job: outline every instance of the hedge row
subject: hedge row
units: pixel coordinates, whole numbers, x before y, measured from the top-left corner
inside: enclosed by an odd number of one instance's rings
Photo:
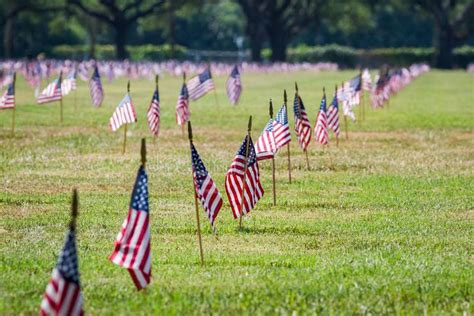
[[[335,45],[319,46],[311,47],[303,45],[297,47],[288,49],[288,62],[333,62],[338,64],[343,67],[354,67],[358,65],[373,67],[377,67],[383,64],[399,65],[403,66],[423,62],[429,63],[433,58],[434,50],[431,48],[388,48],[364,50],[348,47]],[[144,45],[140,46],[128,46],[127,49],[131,60],[162,60],[169,59],[173,57],[180,60],[185,59],[191,59],[196,60],[203,59],[207,59],[206,52],[192,51],[180,46],[175,46],[175,52],[174,57],[170,45]],[[66,59],[64,58],[82,59],[88,57],[88,46],[82,45],[61,45],[53,48],[50,52],[50,57]],[[474,62],[474,47],[470,46],[463,46],[454,50],[455,65],[464,68],[470,63]],[[95,54],[97,59],[113,59],[115,50],[113,45],[97,45]],[[270,49],[264,49],[262,53],[265,60],[269,60],[271,53]],[[225,59],[227,61],[232,60],[228,52]],[[235,51],[235,60],[238,60],[238,53]],[[249,53],[247,53],[245,58],[249,58]],[[211,58],[215,59],[214,54]]]

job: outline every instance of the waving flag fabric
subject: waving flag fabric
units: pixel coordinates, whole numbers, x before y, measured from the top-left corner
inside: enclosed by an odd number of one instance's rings
[[[372,89],[372,81],[370,73],[368,69],[367,68],[363,70],[362,77],[362,89],[365,91],[371,91]]]
[[[321,101],[320,108],[315,126],[315,136],[317,141],[322,145],[328,144],[328,129],[326,109],[326,96],[325,93]]]
[[[188,85],[188,90],[190,98],[194,101],[205,95],[208,91],[214,90],[214,84],[209,67],[200,74],[189,80]]]
[[[256,155],[256,152],[251,138],[247,136],[242,144],[233,161],[226,175],[225,185],[228,198],[230,203],[234,218],[236,219],[240,217],[242,200],[242,192],[244,192],[244,199],[242,213],[246,214],[254,208],[259,199],[263,196],[264,192],[263,188],[261,185],[259,175],[259,168]],[[249,141],[249,153],[247,161],[247,167],[244,186],[245,155],[248,141]]]
[[[15,106],[15,97],[14,84],[12,81],[8,86],[7,90],[4,93],[0,98],[0,110],[3,109],[7,109],[16,107]]]
[[[114,244],[115,248],[108,260],[124,268],[128,269],[134,283],[138,290],[144,288],[150,283],[151,277],[150,233],[149,216],[148,187],[148,178],[144,166],[140,166],[134,187],[130,204],[128,216],[124,221]]]
[[[339,119],[339,109],[337,97],[337,93],[336,93],[328,109],[328,117],[327,119],[328,123],[328,127],[333,130],[336,135],[339,136],[340,132]]]
[[[217,230],[215,226],[215,220],[222,206],[223,201],[219,192],[213,180],[204,165],[194,145],[191,145],[191,153],[193,173],[195,189],[196,194],[202,205],[210,222],[212,229],[217,234]]]
[[[273,123],[273,131],[275,142],[276,148],[279,149],[284,146],[291,141],[291,134],[288,119],[288,117],[285,105],[282,105]]]
[[[70,229],[66,236],[65,244],[59,256],[58,263],[53,271],[51,280],[47,286],[41,305],[40,315],[83,315],[83,308],[82,310],[83,300],[80,285],[80,278],[78,268],[78,260],[77,256],[75,232],[74,228],[70,226]]]
[[[103,89],[101,81],[101,76],[100,78],[98,67],[96,66],[94,70],[93,74],[89,82],[89,85],[92,103],[95,107],[100,107],[103,101],[104,96],[103,91]]]
[[[117,107],[109,121],[109,127],[113,130],[111,131],[116,131],[121,125],[131,123],[135,123],[137,120],[135,109],[130,96],[127,92],[124,98]]]
[[[230,101],[233,105],[237,104],[241,94],[242,88],[241,80],[239,71],[237,65],[235,65],[227,81],[226,86],[227,94]]]
[[[311,128],[309,120],[302,100],[299,95],[295,94],[294,105],[295,129],[300,147],[304,150],[306,150],[310,142],[311,138]]]
[[[77,85],[76,78],[76,72],[75,70],[71,72],[67,78],[63,80],[61,84],[61,88],[62,96],[64,96],[68,95],[71,91],[76,90]]]
[[[147,113],[147,117],[148,125],[150,130],[153,135],[158,136],[160,127],[160,106],[159,93],[158,88],[156,88],[154,93]]]
[[[257,160],[262,160],[271,159],[275,154],[277,150],[274,137],[273,130],[273,119],[270,119],[261,134],[256,143],[255,147],[257,158]]]
[[[176,120],[178,125],[182,125],[189,121],[190,116],[189,103],[189,99],[188,90],[186,84],[187,83],[183,83],[176,107]]]
[[[37,100],[38,103],[41,104],[57,101],[61,100],[62,98],[61,85],[61,76],[59,76],[59,78],[50,83],[41,93],[38,97]]]

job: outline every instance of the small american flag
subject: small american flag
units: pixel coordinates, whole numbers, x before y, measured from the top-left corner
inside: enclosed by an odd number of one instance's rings
[[[143,164],[139,169],[133,191],[130,204],[128,216],[124,221],[114,244],[115,248],[108,260],[128,270],[138,290],[144,288],[150,283],[151,275],[150,235],[149,216],[148,187],[148,178]]]
[[[37,100],[38,103],[41,104],[57,101],[61,100],[62,98],[61,85],[61,76],[60,74],[59,78],[50,83],[41,93],[38,97]]]
[[[151,101],[147,114],[148,125],[150,130],[153,135],[158,136],[160,127],[160,104],[158,88],[156,88]]]
[[[256,155],[256,152],[251,138],[247,136],[242,144],[233,161],[226,175],[225,186],[227,195],[230,203],[234,218],[236,219],[240,217],[240,210],[242,203],[242,193],[245,187],[244,200],[243,205],[242,214],[246,214],[252,210],[258,201],[263,196],[264,191],[261,185],[259,175],[259,168]],[[249,153],[247,161],[245,156],[248,140],[249,142]],[[245,186],[243,181],[244,177],[245,164],[247,164],[246,177]]]
[[[182,125],[186,124],[187,121],[189,121],[190,114],[189,107],[189,99],[188,90],[186,84],[187,83],[183,83],[176,107],[176,120],[178,125]]]
[[[71,91],[76,90],[77,85],[76,80],[76,72],[77,71],[73,70],[66,79],[63,80],[61,84],[61,89],[62,95],[63,97],[69,94]]]
[[[203,96],[208,92],[215,89],[214,84],[209,67],[200,74],[189,80],[188,84],[188,88],[189,96],[193,101],[198,99]]]
[[[362,83],[361,75],[360,74],[349,80],[347,89],[346,90],[348,94],[349,92],[349,102],[352,106],[359,105],[360,103],[360,97],[361,93]]]
[[[242,87],[240,75],[237,65],[235,65],[227,81],[226,86],[227,94],[230,101],[232,105],[233,105],[237,104],[240,97],[242,91]]]
[[[273,133],[275,141],[276,147],[278,149],[282,148],[285,145],[291,141],[291,135],[286,107],[285,105],[282,105],[273,123]]]
[[[301,98],[298,94],[295,94],[294,105],[295,129],[300,147],[304,150],[306,150],[310,142],[312,133],[310,124],[303,102]]]
[[[116,131],[120,126],[124,124],[133,123],[137,122],[137,118],[134,106],[131,99],[130,95],[127,93],[124,98],[117,107],[109,121],[109,127],[113,130],[111,131]]]
[[[15,96],[14,85],[13,80],[8,86],[7,90],[4,93],[0,98],[0,109],[5,109],[14,108],[15,106]]]
[[[65,244],[59,256],[58,263],[53,271],[51,280],[47,286],[41,305],[40,315],[83,315],[83,308],[82,310],[83,300],[80,285],[80,278],[78,268],[78,262],[76,246],[75,229],[72,226],[66,236]]]
[[[101,76],[100,78],[98,67],[96,66],[94,70],[93,74],[89,82],[89,85],[92,103],[95,107],[100,107],[103,101],[104,96],[103,91],[103,89],[101,81]]]
[[[195,192],[201,203],[206,213],[214,232],[217,233],[215,225],[215,220],[222,206],[223,201],[219,192],[213,180],[204,165],[198,153],[193,144],[191,146],[191,154],[195,191]]]
[[[333,130],[337,137],[340,133],[339,116],[339,109],[337,97],[337,93],[335,93],[334,97],[328,109],[328,127]]]
[[[255,147],[257,158],[257,160],[262,160],[271,159],[275,154],[277,150],[274,137],[273,130],[273,119],[270,119],[261,134],[256,143]]]
[[[322,145],[328,144],[328,126],[327,122],[326,105],[326,96],[325,93],[321,101],[320,108],[315,126],[315,136],[317,141]]]

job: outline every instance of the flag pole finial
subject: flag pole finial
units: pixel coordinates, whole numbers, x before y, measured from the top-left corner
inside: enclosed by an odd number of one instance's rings
[[[296,81],[295,82],[295,88],[297,94],[298,92],[298,85]]]
[[[191,121],[188,121],[188,138],[191,143],[193,140],[192,128]]]
[[[325,95],[326,94],[325,89],[325,87],[323,87],[323,94]]]
[[[71,218],[70,225],[69,225],[72,230],[74,230],[76,226],[76,220],[78,213],[78,193],[76,188],[74,188],[73,191],[72,195],[71,208]]]
[[[273,118],[273,107],[272,100],[270,97],[269,104],[269,112],[270,118]]]
[[[339,85],[335,84],[335,92],[337,95],[338,86]]]
[[[147,160],[146,157],[147,153],[146,146],[146,140],[147,139],[143,138],[141,140],[141,151],[140,149],[141,157],[141,162],[144,167],[145,165]]]
[[[286,105],[287,101],[287,93],[285,88],[284,90],[284,102]]]
[[[186,81],[186,73],[187,72],[183,71],[183,83],[187,82]]]
[[[252,127],[252,115],[250,115],[248,123],[248,133],[250,134]]]
[[[129,94],[130,90],[130,80],[128,80],[127,85],[127,91]]]
[[[159,76],[157,73],[155,76],[155,81],[157,91],[158,89]]]

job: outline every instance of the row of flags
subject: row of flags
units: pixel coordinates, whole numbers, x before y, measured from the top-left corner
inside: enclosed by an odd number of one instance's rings
[[[251,117],[248,132],[233,159],[225,177],[225,189],[234,219],[241,219],[253,209],[264,194],[264,189],[260,179],[259,161],[275,157],[277,151],[291,142],[291,133],[288,118],[286,96],[285,92],[284,102],[274,119],[272,105],[270,101],[270,118],[254,147],[251,135]],[[150,213],[148,186],[148,178],[145,167],[146,159],[145,139],[142,139],[142,163],[138,170],[127,214],[117,236],[109,259],[112,263],[128,270],[132,280],[138,290],[142,289],[150,284],[152,275]],[[81,292],[76,239],[77,193],[74,192],[72,205],[73,217],[66,235],[65,243],[44,294],[40,309],[40,315],[83,315],[83,298]],[[216,219],[223,205],[223,200],[216,184],[207,170],[193,142],[190,122],[188,120],[192,174],[196,200],[200,201],[214,233],[217,234]],[[357,103],[357,96],[362,86],[362,73],[357,86],[351,78],[348,84],[343,84],[351,93],[336,89],[333,98],[328,108],[324,90],[315,125],[315,138],[321,144],[328,144],[328,128],[339,134],[339,102]],[[296,86],[293,108],[295,117],[295,130],[301,149],[306,150],[311,138],[311,128],[302,99]],[[111,129],[118,128],[121,122],[136,121],[136,115],[129,92],[118,106],[111,119]],[[150,105],[148,120],[156,125],[156,115],[159,122],[159,98],[158,83]],[[403,75],[399,72],[394,72],[380,80],[392,90],[403,85]],[[14,95],[8,92],[14,89],[14,82],[4,95]],[[201,85],[205,83],[207,79],[199,81]],[[402,84],[393,83],[398,79]],[[183,83],[183,91],[187,85]],[[393,79],[394,75],[400,78]]]

